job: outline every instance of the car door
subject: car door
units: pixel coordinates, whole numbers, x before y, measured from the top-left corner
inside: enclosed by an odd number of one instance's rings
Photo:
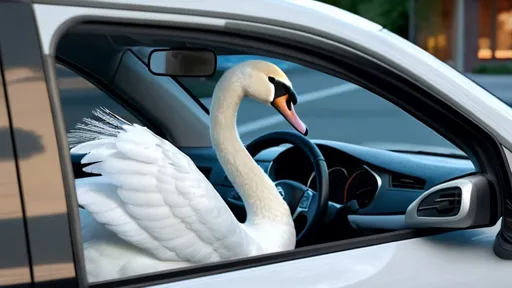
[[[120,280],[117,285],[139,285],[161,287],[195,287],[199,285],[207,285],[211,287],[259,287],[263,286],[276,287],[288,286],[293,287],[373,287],[377,286],[410,287],[428,287],[445,285],[452,287],[480,287],[484,277],[492,279],[494,287],[506,287],[508,280],[499,276],[511,267],[509,262],[498,259],[490,249],[500,225],[499,221],[495,226],[476,230],[462,230],[425,237],[422,231],[407,231],[409,240],[403,240],[404,232],[391,233],[383,238],[368,239],[362,244],[347,242],[337,251],[333,247],[299,250],[287,257],[280,255],[268,257],[260,262],[254,261],[224,263],[220,265],[180,271],[152,278]],[[35,5],[35,11],[37,16],[42,48],[48,75],[46,82],[50,88],[50,98],[57,94],[51,58],[55,33],[62,23],[68,23],[76,17],[103,17],[115,21],[139,20],[144,23],[153,23],[157,19],[169,24],[177,17],[149,12],[134,11],[117,7],[118,11],[93,7],[66,7]],[[57,135],[64,135],[58,101],[53,98],[54,102],[38,103],[47,113],[30,121],[47,124],[54,127],[47,135],[53,142],[47,144],[51,152],[47,162],[61,160],[61,167],[52,167],[54,171],[62,172],[53,178],[60,186],[54,186],[51,193],[60,193],[55,197],[60,216],[78,217],[73,207],[72,183],[66,184],[63,179],[71,179],[69,174],[69,157],[66,153],[65,140]],[[71,265],[83,276],[83,260],[81,256],[79,240],[76,225],[77,219],[64,219],[61,232],[56,231],[52,236],[62,240],[63,262]],[[496,150],[497,142],[489,142],[493,152],[499,151],[498,155],[487,159],[496,161],[500,174],[509,173],[503,150]],[[431,86],[435,83],[425,75],[418,73],[410,84]],[[501,187],[502,192],[492,208],[499,211],[509,189]],[[465,118],[459,112],[458,116],[469,126],[478,128],[480,119]],[[182,16],[182,22],[198,24],[208,20]],[[357,51],[368,56],[380,56],[367,52],[368,46]],[[33,239],[51,239],[47,234],[39,233]],[[390,67],[382,64],[372,68],[390,71]],[[444,95],[453,91],[440,89],[436,95]],[[65,272],[60,277],[75,277],[70,271]],[[50,13],[55,11],[60,18],[56,21]],[[48,119],[50,108],[56,120]],[[24,197],[29,199],[30,191],[23,190]],[[289,32],[284,34],[288,39],[296,35]],[[40,91],[40,99],[49,97]],[[319,42],[311,42],[313,46],[323,44]],[[266,35],[276,36],[265,30]],[[426,109],[417,109],[420,114]],[[450,82],[441,82],[448,86]],[[402,68],[398,63],[395,68]],[[474,271],[469,276],[467,271]],[[65,205],[64,200],[70,201]]]
[[[14,152],[13,136],[14,133],[26,135],[24,130],[11,125],[7,99],[5,94],[6,70],[10,68],[4,64],[11,62],[1,59],[10,55],[0,54],[0,236],[0,287],[30,287],[32,281],[24,219],[23,207],[22,205],[17,166],[16,155],[20,158],[30,157],[31,151],[27,150]],[[10,41],[9,32],[6,28],[10,20],[5,14],[5,11],[0,8],[0,48],[6,41]]]

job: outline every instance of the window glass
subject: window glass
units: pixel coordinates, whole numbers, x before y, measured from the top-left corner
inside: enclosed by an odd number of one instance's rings
[[[295,108],[298,114],[308,127],[311,138],[331,140],[366,146],[397,150],[423,151],[441,153],[463,153],[452,144],[425,125],[386,100],[362,88],[340,79],[315,70],[310,69],[294,63],[266,57],[251,55],[227,55],[218,57],[218,65],[215,75],[201,78],[193,77],[182,77],[177,79],[185,86],[209,108],[214,88],[218,80],[226,70],[238,63],[251,59],[264,59],[274,63],[282,69],[288,76],[298,96],[298,104]],[[266,133],[277,130],[294,130],[279,113],[246,97],[241,104],[237,118],[238,124],[238,131],[242,140],[248,142]]]
[[[104,92],[87,80],[82,77],[78,74],[63,65],[57,64],[56,69],[57,80],[64,117],[66,127],[67,131],[74,129],[77,124],[81,122],[83,118],[91,118],[93,110],[98,108],[103,107],[117,114],[134,123],[140,124],[137,118],[128,111]]]
[[[95,182],[96,175],[88,175],[76,180],[79,202],[84,203],[79,211],[86,270],[89,282],[112,281],[201,264],[207,264],[275,251],[292,245],[291,236],[301,224],[301,217],[291,222],[288,203],[268,201],[253,211],[273,211],[271,220],[282,219],[280,224],[262,228],[248,225],[241,228],[234,218],[245,224],[245,210],[243,200],[218,163],[209,157],[199,156],[203,160],[194,164],[209,178],[211,187],[197,177],[190,177],[189,162],[167,146],[166,157],[153,162],[156,152],[127,146],[129,152],[107,164],[103,174],[107,183]],[[243,61],[257,59],[272,62],[287,74],[298,96],[297,114],[309,127],[309,138],[321,139],[401,151],[464,154],[449,142],[426,126],[394,105],[369,91],[338,78],[287,61],[254,55],[226,55],[218,57],[216,74],[209,77],[183,77],[176,79],[209,108],[214,88],[226,70]],[[434,182],[473,170],[469,160],[450,157],[429,158],[423,154],[425,167],[432,170],[423,177],[414,176],[421,172],[413,171],[407,175],[393,171],[401,161],[389,160],[391,169],[375,165],[366,165],[364,161],[333,148],[336,152],[328,150],[324,156],[329,163],[329,207],[353,206],[354,202],[369,215],[396,215],[405,212],[409,204],[423,193],[428,181]],[[103,106],[128,121],[140,124],[135,117],[100,89],[67,68],[58,65],[57,72],[63,110],[68,131],[98,108]],[[276,110],[246,97],[242,103],[237,117],[239,134],[245,143],[273,130],[294,130]],[[321,224],[323,230],[314,236],[310,245],[343,240],[396,230],[392,220],[387,227],[376,229],[372,226],[348,226],[348,218],[327,220]],[[297,154],[285,154],[285,158],[273,159],[272,165],[274,173],[267,172],[272,181],[291,180],[315,190],[315,176],[307,165],[311,162]],[[280,228],[276,238],[280,246],[259,236],[274,227]],[[433,163],[444,162],[445,175],[429,165],[429,159]],[[108,148],[92,156],[100,158],[112,151]],[[297,205],[306,205],[308,198],[299,195]],[[186,161],[187,169],[181,163],[171,163],[175,161]],[[171,97],[163,92],[161,97]],[[390,184],[392,178],[399,180]],[[258,193],[265,192],[257,187]],[[173,113],[173,107],[166,107]],[[450,165],[456,165],[452,171]]]

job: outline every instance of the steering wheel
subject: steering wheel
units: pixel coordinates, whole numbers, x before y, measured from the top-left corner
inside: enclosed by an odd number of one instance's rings
[[[290,180],[280,180],[275,182],[277,189],[290,208],[294,221],[300,214],[306,217],[306,223],[302,231],[297,231],[297,241],[303,240],[305,235],[309,235],[316,222],[324,217],[328,206],[329,190],[329,178],[327,165],[323,156],[317,146],[307,138],[300,133],[289,131],[277,131],[262,135],[246,145],[246,148],[253,158],[263,150],[283,144],[291,144],[304,151],[313,164],[316,177],[318,191],[314,191],[300,183]]]

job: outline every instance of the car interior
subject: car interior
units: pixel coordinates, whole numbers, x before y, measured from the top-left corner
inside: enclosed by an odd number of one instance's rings
[[[95,24],[76,26],[62,36],[57,47],[56,58],[57,63],[79,75],[109,96],[113,104],[109,109],[128,120],[144,125],[158,135],[168,140],[189,156],[221,195],[239,221],[245,221],[245,212],[243,202],[221,167],[210,143],[208,109],[172,76],[156,76],[148,70],[148,56],[153,49],[170,48],[203,48],[213,50],[217,55],[238,54],[268,55],[311,66],[311,59],[294,59],[285,51],[269,52],[271,44],[267,43],[267,50],[253,43],[230,43],[225,38],[205,35],[201,39],[186,31],[170,31],[158,28],[123,29]],[[488,140],[473,136],[478,130],[455,120],[457,113],[444,109],[437,119],[448,119],[451,127],[446,128],[453,132],[456,126],[461,135],[452,135],[430,123],[433,128],[467,153],[448,155],[386,150],[321,139],[311,139],[326,160],[328,171],[328,200],[324,217],[315,224],[315,233],[302,242],[298,242],[297,247],[343,240],[399,230],[409,229],[404,216],[409,206],[426,191],[441,183],[485,170],[490,165],[481,158],[492,159],[487,156],[492,152],[496,153],[495,147],[483,151],[469,145],[492,146]],[[266,143],[254,150],[254,159],[273,181],[293,180],[315,191],[318,187],[315,165],[301,147],[278,141],[272,144]],[[400,99],[388,95],[395,89],[411,89],[404,86],[385,84],[386,79],[370,78],[375,80],[372,85],[365,80],[366,71],[357,71],[353,63],[346,62],[346,70],[338,70],[337,75],[384,96],[409,112],[414,111],[420,106],[425,108],[414,116],[425,123],[438,103],[406,103]],[[87,92],[72,88],[60,90],[62,108],[67,123],[77,123],[84,117],[91,117],[82,113],[98,108],[94,102],[74,95]],[[76,178],[96,176],[82,171],[81,155],[72,155],[73,172]],[[458,208],[456,191],[452,202],[443,209],[432,212],[447,216]],[[320,65],[313,68],[335,73],[334,66]],[[297,230],[303,229],[307,220],[295,219]],[[333,62],[336,67],[343,64],[342,60]],[[471,143],[463,139],[472,139]],[[379,92],[376,87],[383,87]],[[67,131],[74,127],[66,127]]]

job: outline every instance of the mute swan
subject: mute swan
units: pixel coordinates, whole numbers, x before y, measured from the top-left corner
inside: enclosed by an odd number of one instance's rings
[[[76,179],[77,201],[86,210],[81,210],[82,233],[87,272],[89,281],[99,281],[161,270],[288,250],[295,249],[296,234],[290,210],[271,180],[254,161],[240,140],[236,126],[236,117],[239,106],[245,95],[275,108],[302,134],[307,135],[307,128],[295,113],[293,106],[298,102],[291,83],[283,71],[271,63],[253,60],[236,65],[224,73],[214,90],[211,108],[211,140],[221,165],[243,200],[247,211],[246,223],[239,223],[218,193],[189,157],[175,147],[146,128],[129,122],[105,109],[97,109],[93,113],[104,121],[86,119],[68,134],[72,154],[87,153],[81,163],[93,163],[82,170],[102,176]]]

